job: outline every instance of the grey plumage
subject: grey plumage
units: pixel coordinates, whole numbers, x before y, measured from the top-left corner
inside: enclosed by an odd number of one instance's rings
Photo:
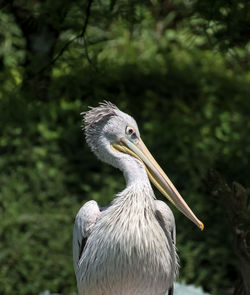
[[[178,272],[178,259],[175,246],[175,224],[174,217],[170,209],[164,202],[156,200],[148,177],[152,180],[157,179],[157,172],[154,168],[156,164],[149,153],[142,145],[138,128],[134,118],[122,112],[115,106],[107,101],[95,108],[91,108],[88,112],[83,113],[84,117],[86,141],[98,158],[119,169],[123,172],[126,182],[126,187],[122,192],[118,193],[110,205],[102,211],[95,201],[89,201],[81,208],[77,215],[74,227],[73,242],[73,252],[74,266],[77,282],[79,295],[163,295],[171,288]],[[171,181],[165,185],[161,177],[165,176],[162,171],[159,175],[159,183],[163,188],[170,186],[170,192],[175,198]],[[151,164],[147,161],[147,157],[153,163],[151,168]],[[185,213],[187,209],[183,208],[181,212]],[[145,157],[138,149],[145,152]],[[134,153],[129,150],[130,145]],[[137,152],[139,156],[134,156]]]
[[[155,200],[151,188],[147,183],[142,184],[137,184],[126,189],[117,195],[111,206],[104,211],[98,213],[98,205],[92,201],[86,203],[78,214],[76,220],[74,231],[75,240],[74,245],[75,253],[78,253],[79,246],[85,238],[88,238],[84,250],[80,259],[76,256],[74,262],[78,286],[79,295],[113,295],[117,294],[126,295],[164,295],[171,287],[176,276],[178,268],[178,260],[175,247],[171,236],[173,235],[175,240],[175,226],[173,214],[165,203]],[[89,213],[91,208],[93,215]],[[77,236],[81,231],[82,235]],[[138,190],[141,192],[139,196]]]

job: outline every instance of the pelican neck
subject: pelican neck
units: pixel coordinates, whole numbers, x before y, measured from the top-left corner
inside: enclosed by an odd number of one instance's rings
[[[126,187],[128,187],[140,184],[141,185],[143,185],[147,187],[151,187],[150,183],[145,167],[143,163],[136,159],[132,159],[129,161],[127,161],[122,164],[124,164],[121,170],[122,170],[126,183]]]

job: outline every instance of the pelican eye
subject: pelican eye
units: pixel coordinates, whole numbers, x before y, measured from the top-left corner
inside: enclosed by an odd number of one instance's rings
[[[135,131],[132,127],[128,126],[126,128],[126,134],[129,135],[133,135],[131,134],[135,133]]]
[[[135,143],[138,138],[135,130],[133,127],[127,126],[126,129],[126,133],[134,143]]]

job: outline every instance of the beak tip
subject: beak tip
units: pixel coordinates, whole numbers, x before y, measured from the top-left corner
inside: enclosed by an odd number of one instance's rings
[[[200,223],[200,226],[199,226],[202,232],[204,229],[204,225],[201,221]]]

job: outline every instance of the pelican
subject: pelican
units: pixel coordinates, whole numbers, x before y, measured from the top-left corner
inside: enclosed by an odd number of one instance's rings
[[[167,176],[154,159],[142,141],[136,121],[129,115],[121,111],[112,103],[106,101],[93,108],[83,114],[84,127],[87,144],[99,159],[122,171],[126,181],[126,188],[116,195],[110,206],[102,208],[93,200],[86,202],[79,211],[75,220],[73,236],[73,261],[79,295],[158,295],[173,294],[173,284],[178,272],[178,258],[175,245],[176,239],[176,231],[173,213],[165,203],[156,199],[150,181],[159,189],[162,194],[188,218],[202,230],[204,225],[194,214],[183,199]]]

